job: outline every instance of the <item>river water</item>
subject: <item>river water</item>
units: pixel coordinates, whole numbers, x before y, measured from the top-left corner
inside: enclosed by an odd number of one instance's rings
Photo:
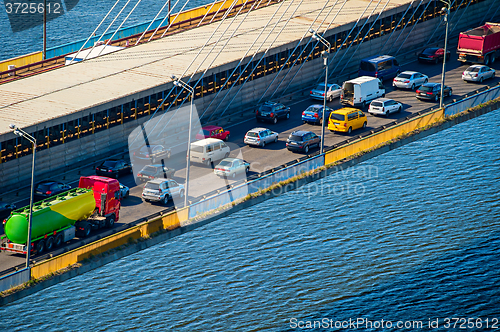
[[[382,331],[449,331],[447,318],[472,318],[469,331],[488,331],[500,326],[500,148],[500,109],[372,159],[301,188],[242,211],[166,242],[39,292],[0,309],[0,330],[5,331],[273,331],[303,330],[295,327],[317,323],[315,331],[333,330],[325,328],[364,318],[364,324],[341,330]],[[398,322],[406,325],[408,329],[397,329]]]
[[[116,0],[61,0],[51,0],[47,1],[64,5],[55,12],[64,13],[47,23],[47,48],[55,47],[68,43],[87,38],[94,30],[116,2]],[[3,5],[6,0],[0,5],[0,29],[2,33],[0,52],[0,61],[43,50],[43,30],[42,25],[36,26],[26,30],[13,32],[15,29],[11,27],[8,11],[12,13],[17,9],[20,14],[23,7],[12,7]],[[130,2],[119,17],[111,27],[109,31],[114,31],[135,5],[140,2],[122,27],[126,27],[151,21],[164,5],[165,1],[149,0],[135,0]],[[212,4],[214,0],[178,0],[171,0],[172,7],[177,3],[172,12],[176,13],[186,4],[184,10],[198,7],[207,4]],[[105,22],[97,32],[97,34],[103,33],[115,16],[124,6],[127,1],[120,1]],[[31,14],[27,13],[19,16],[15,22],[15,26],[37,19]],[[7,0],[12,3],[22,3],[38,2],[42,0]],[[70,10],[65,11],[69,6],[70,2],[77,5]],[[159,17],[162,18],[168,11],[168,4],[165,9]]]

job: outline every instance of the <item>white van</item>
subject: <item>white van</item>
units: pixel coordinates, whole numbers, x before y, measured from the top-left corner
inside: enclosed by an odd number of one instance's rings
[[[190,160],[191,162],[202,163],[210,166],[213,161],[224,159],[229,156],[230,150],[229,146],[227,146],[225,142],[219,139],[213,138],[207,138],[191,143]]]
[[[370,101],[385,96],[385,88],[381,81],[377,78],[367,76],[363,76],[345,82],[343,83],[341,95],[341,103],[345,105],[356,106],[354,107],[360,106],[364,107],[369,104]]]

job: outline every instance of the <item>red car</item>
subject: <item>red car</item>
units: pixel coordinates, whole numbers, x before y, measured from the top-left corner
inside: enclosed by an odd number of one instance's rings
[[[230,131],[224,130],[222,127],[210,125],[208,126],[202,127],[202,128],[198,134],[196,135],[196,139],[213,138],[221,139],[222,140],[226,141],[229,139],[230,135]]]

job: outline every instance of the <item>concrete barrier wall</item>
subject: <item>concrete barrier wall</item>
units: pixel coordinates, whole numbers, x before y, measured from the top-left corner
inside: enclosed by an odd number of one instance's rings
[[[459,101],[451,104],[450,105],[446,105],[444,115],[449,116],[456,114],[465,110],[479,105],[489,101],[500,97],[500,86],[492,88]]]
[[[34,265],[31,269],[31,278],[39,278],[94,256],[98,255],[126,244],[148,236],[161,230],[170,230],[179,227],[181,222],[187,220],[188,214],[188,209],[181,209],[132,227],[131,228],[107,237],[58,256]]]
[[[2,292],[11,288],[16,287],[25,283],[29,281],[30,279],[30,272],[29,267],[25,269],[21,270],[5,276],[1,278],[0,279],[0,292]]]

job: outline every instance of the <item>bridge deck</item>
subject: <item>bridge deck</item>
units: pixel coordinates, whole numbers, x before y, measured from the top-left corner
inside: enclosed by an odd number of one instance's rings
[[[355,21],[364,11],[367,18],[373,10],[376,15],[386,6],[386,10],[411,2],[411,0],[394,0],[369,2],[364,0],[348,0],[334,22],[330,22],[342,5],[342,1],[331,1],[319,0],[288,0],[277,4],[250,12],[244,22],[240,25],[246,14],[190,30],[151,42],[34,76],[0,85],[0,135],[10,132],[8,125],[13,122],[24,128],[56,118],[103,104],[134,93],[156,87],[171,81],[171,75],[188,76],[204,70],[210,67],[215,67],[238,60],[257,51],[286,44],[298,40],[307,34],[307,29],[316,18],[314,28],[319,31],[326,29],[330,23],[332,27]],[[261,32],[262,27],[267,27],[250,51],[247,50]],[[293,17],[275,41],[276,36],[293,12]],[[208,42],[210,44],[197,56],[203,45]],[[323,25],[319,26],[329,12],[328,17]],[[235,38],[228,39],[236,29]],[[212,33],[219,24],[221,25],[212,37]],[[266,39],[267,35],[274,27],[273,33]],[[214,45],[221,36],[224,36],[218,44]]]

